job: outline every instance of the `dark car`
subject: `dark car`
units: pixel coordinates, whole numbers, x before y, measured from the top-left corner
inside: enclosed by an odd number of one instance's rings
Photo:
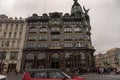
[[[62,71],[63,70],[56,69],[34,69],[36,70],[31,70],[25,71],[23,78],[23,80],[86,80],[84,78],[76,76],[72,77],[71,77],[67,74]]]

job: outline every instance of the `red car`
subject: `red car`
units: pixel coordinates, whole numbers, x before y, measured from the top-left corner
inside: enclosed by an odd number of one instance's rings
[[[58,69],[36,69],[34,70],[29,70],[25,72],[22,80],[86,80],[84,78],[76,76],[75,77],[71,77],[62,71]]]

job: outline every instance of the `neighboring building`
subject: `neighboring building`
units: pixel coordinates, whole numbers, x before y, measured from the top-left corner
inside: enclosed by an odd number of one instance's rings
[[[95,60],[96,66],[109,67],[120,67],[120,48],[114,48],[109,50],[104,54],[99,54],[95,55]]]
[[[21,17],[20,19],[14,18],[16,19],[9,18],[5,15],[0,15],[0,71],[9,72],[16,71],[14,70],[20,71],[21,66],[21,62],[23,50],[25,36],[26,28],[26,23],[24,19],[23,21]]]
[[[101,66],[103,66],[103,60],[104,62],[103,56],[104,55],[100,53],[96,55],[95,56],[95,65],[96,67]]]
[[[108,54],[108,55],[105,60],[105,62],[107,62],[110,66],[115,67],[120,67],[119,61],[120,59],[119,58],[120,52],[120,48],[115,48],[108,50],[106,54]]]
[[[78,0],[74,0],[74,3],[72,7],[71,14],[68,13],[64,14],[56,12],[47,14],[46,13],[41,16],[36,15],[38,14],[33,14],[32,16],[27,18],[27,30],[26,35],[25,46],[23,52],[23,59],[22,69],[24,70],[36,68],[58,68],[63,69],[67,68],[71,69],[76,68],[82,68],[86,67],[87,68],[94,67],[94,58],[93,54],[95,50],[92,45],[91,40],[91,29],[89,15],[87,14],[88,12],[89,11],[84,8],[84,13],[80,5],[77,1]]]

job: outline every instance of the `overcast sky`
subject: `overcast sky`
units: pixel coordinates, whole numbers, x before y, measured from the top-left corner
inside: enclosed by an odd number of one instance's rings
[[[90,15],[92,31],[92,41],[94,48],[95,46],[96,52],[96,53],[108,50],[115,47],[119,47],[120,49],[120,0],[78,0],[78,1],[82,7],[84,5],[87,9],[90,8],[89,15]],[[71,7],[73,4],[73,0],[0,0],[0,14],[5,14],[10,17],[24,17],[22,18],[29,17],[27,16],[34,14],[32,13],[37,13],[38,15],[42,15],[43,13],[56,12],[70,13],[71,9]]]

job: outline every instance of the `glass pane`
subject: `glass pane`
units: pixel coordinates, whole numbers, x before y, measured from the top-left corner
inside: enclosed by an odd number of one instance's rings
[[[56,53],[55,52],[52,56],[52,58],[59,59],[59,55]]]
[[[34,55],[31,53],[30,53],[26,55],[26,59],[30,59],[33,60],[34,59]]]
[[[39,61],[40,60],[45,59],[45,57],[46,57],[44,53],[40,53],[38,56]]]

